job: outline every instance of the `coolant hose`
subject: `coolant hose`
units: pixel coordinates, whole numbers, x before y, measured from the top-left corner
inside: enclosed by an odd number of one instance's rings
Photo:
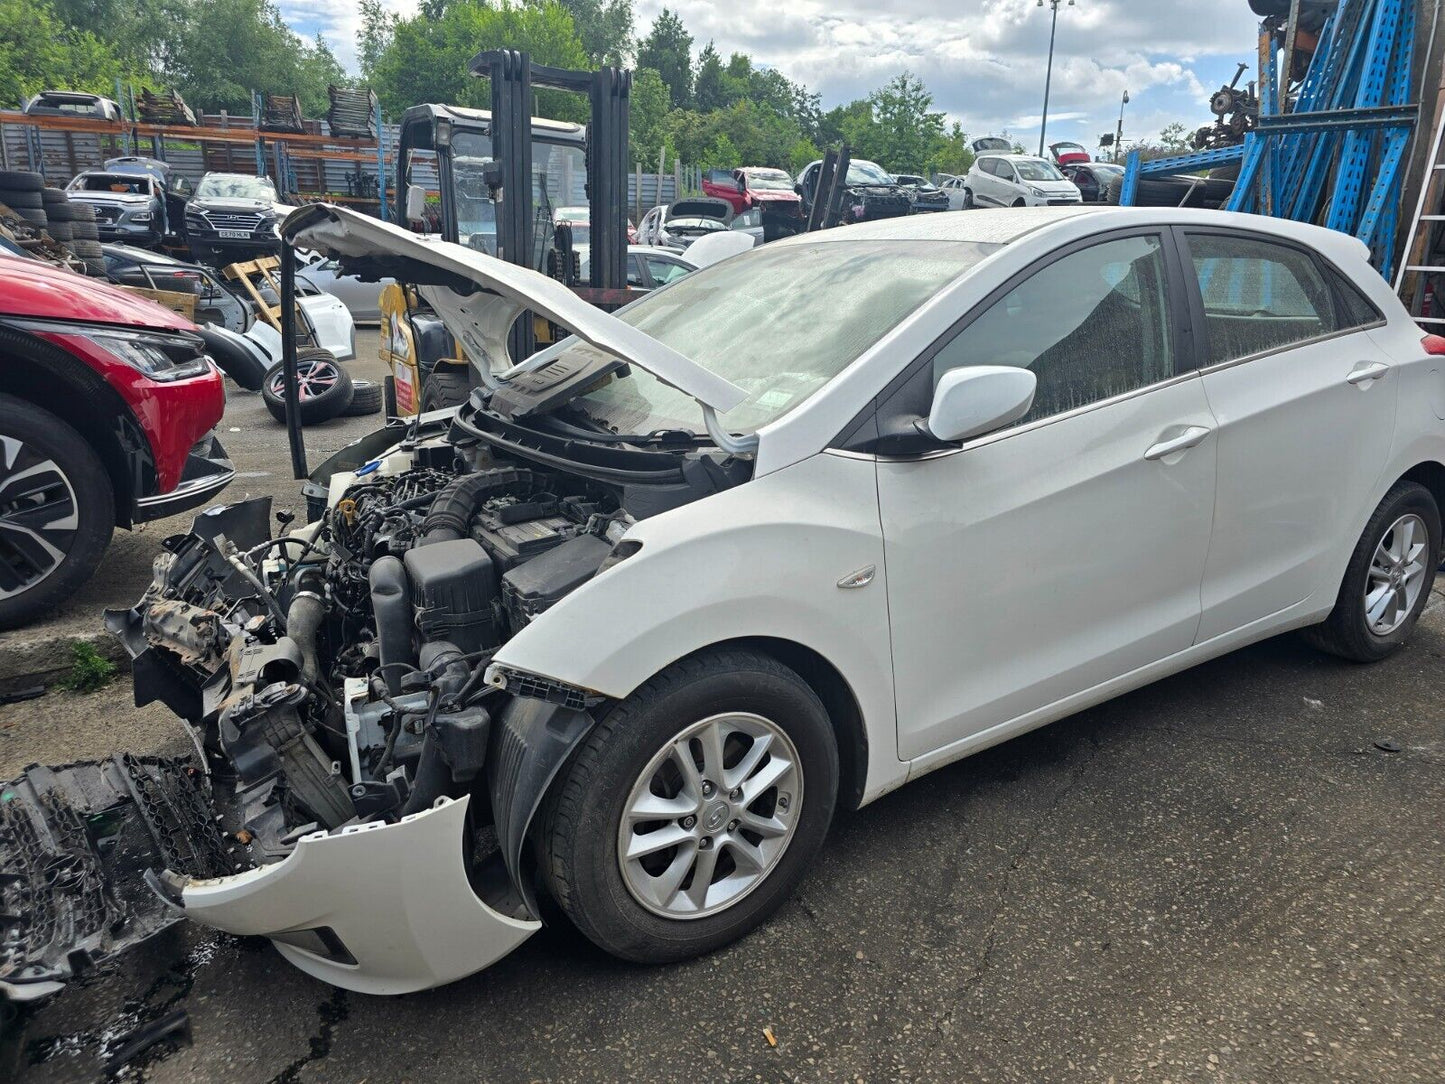
[[[317,652],[317,634],[326,612],[326,605],[321,593],[323,586],[320,574],[313,570],[298,577],[297,588],[286,613],[286,634],[299,646],[302,662],[302,676],[308,685],[314,685],[319,678],[320,668]]]
[[[457,479],[438,491],[423,522],[422,544],[456,540],[467,537],[471,519],[487,499],[510,492],[525,493],[540,489],[540,481],[532,470],[504,468],[485,471]]]

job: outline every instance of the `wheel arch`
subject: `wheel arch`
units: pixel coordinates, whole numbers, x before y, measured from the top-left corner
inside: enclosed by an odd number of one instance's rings
[[[747,649],[768,656],[796,673],[822,701],[836,735],[839,757],[839,800],[852,810],[861,806],[865,790],[869,755],[867,733],[861,706],[848,681],[834,664],[814,649],[789,639],[758,635],[740,637],[708,644],[671,663],[669,667],[702,654],[729,649]]]
[[[1430,492],[1443,516],[1445,516],[1445,464],[1428,460],[1417,464],[1402,475],[1387,490],[1402,481],[1410,481],[1420,484]]]
[[[115,500],[114,523],[121,527],[131,527],[131,512],[135,500],[155,488],[155,465],[150,443],[127,404],[102,377],[62,349],[11,328],[0,327],[0,369],[4,372],[3,392],[27,401],[61,419],[82,435],[100,459],[110,479]]]

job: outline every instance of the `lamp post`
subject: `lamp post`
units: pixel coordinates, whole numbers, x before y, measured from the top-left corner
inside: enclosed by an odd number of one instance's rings
[[[1045,143],[1049,101],[1051,85],[1051,74],[1056,32],[1058,8],[1066,0],[1038,0],[1038,7],[1044,8],[1046,1],[1052,10],[1052,18],[1044,100],[1038,156],[1045,157]],[[1068,6],[1075,6],[1075,0],[1067,0]]]
[[[1124,108],[1130,101],[1129,92],[1125,90],[1122,96],[1118,124],[1113,151],[1114,160],[1117,164],[1121,153],[1122,127]]]

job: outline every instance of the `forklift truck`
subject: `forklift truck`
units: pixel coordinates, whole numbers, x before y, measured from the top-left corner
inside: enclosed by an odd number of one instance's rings
[[[478,54],[468,65],[472,75],[491,79],[491,111],[433,104],[413,106],[403,114],[396,158],[397,189],[408,225],[558,278],[589,302],[611,311],[640,295],[626,287],[627,161],[631,72],[609,67],[590,73],[534,64],[525,52],[492,49]],[[381,358],[390,366],[386,396],[388,415],[407,415],[461,404],[476,380],[460,348],[412,286],[389,285],[381,294]],[[533,86],[589,95],[592,121],[586,126],[532,116]],[[581,283],[568,227],[554,225],[554,209],[586,203],[590,208],[589,281]],[[511,332],[510,353],[518,362],[557,337],[557,330],[541,319],[524,314]],[[433,203],[425,198],[433,178],[440,199]]]

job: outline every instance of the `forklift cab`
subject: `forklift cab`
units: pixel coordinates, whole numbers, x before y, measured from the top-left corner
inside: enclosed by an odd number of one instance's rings
[[[397,159],[399,192],[407,194],[403,204],[409,225],[541,272],[547,269],[546,253],[555,245],[554,208],[587,202],[586,130],[582,125],[531,117],[530,213],[532,241],[528,253],[509,253],[499,234],[499,210],[506,197],[505,175],[494,144],[491,112],[448,105],[426,104],[409,108],[402,117]]]

